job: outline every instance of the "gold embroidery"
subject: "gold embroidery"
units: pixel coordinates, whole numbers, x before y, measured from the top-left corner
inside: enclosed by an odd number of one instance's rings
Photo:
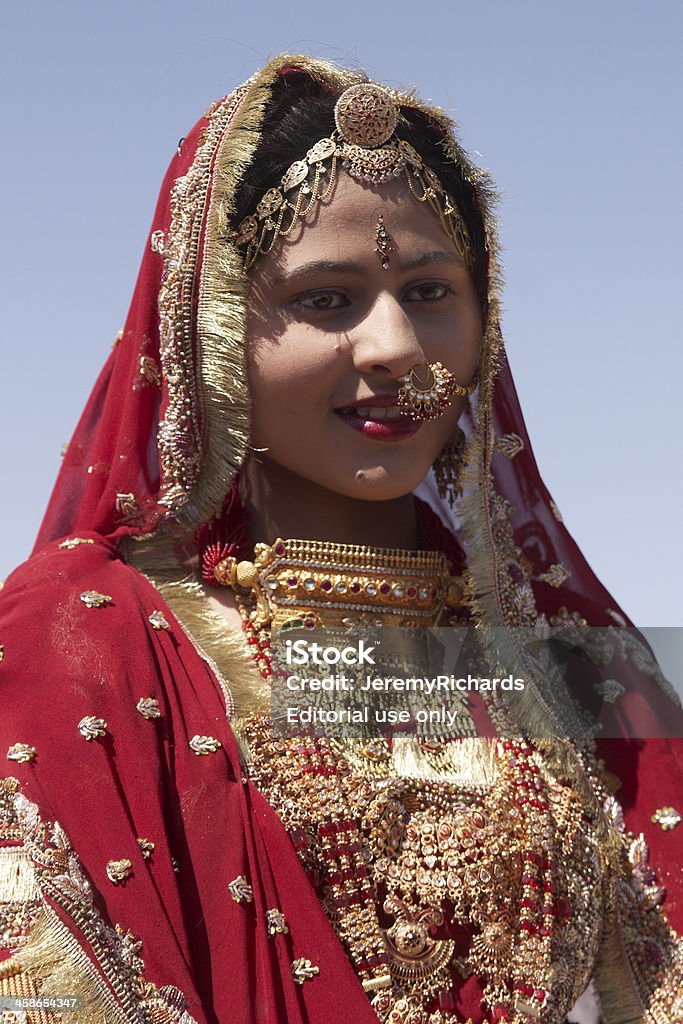
[[[36,748],[24,743],[18,742],[9,747],[7,754],[7,759],[21,763],[26,763],[35,759],[36,753]]]
[[[155,843],[152,841],[145,838],[137,838],[137,843],[141,851],[143,859],[150,860],[155,849]]]
[[[549,566],[547,570],[539,574],[539,579],[545,582],[554,588],[558,588],[569,578],[570,574],[560,563],[556,563]]]
[[[82,592],[79,599],[89,608],[99,608],[107,605],[113,603],[113,599],[110,595],[106,595],[93,590]]]
[[[117,860],[109,860],[106,867],[106,873],[108,878],[115,886],[126,882],[133,874],[133,868],[132,863],[128,858]]]
[[[170,627],[162,611],[156,609],[149,617],[149,622],[155,630],[169,630]]]
[[[594,689],[603,699],[605,703],[614,704],[617,700],[625,691],[624,685],[613,679],[607,679],[594,684]]]
[[[73,538],[69,538],[65,540],[58,545],[59,549],[63,549],[70,550],[75,548],[80,545],[94,545],[94,540],[90,538],[85,538],[75,537]]]
[[[253,888],[247,881],[244,875],[239,875],[229,883],[228,888],[233,900],[238,903],[253,901]]]
[[[161,372],[157,363],[151,356],[143,355],[140,357],[139,370],[139,374],[144,382],[160,387],[162,382]]]
[[[666,806],[656,810],[650,819],[654,824],[658,824],[663,830],[667,831],[676,828],[682,819],[681,815],[674,807]]]
[[[306,958],[298,958],[292,962],[293,977],[296,983],[302,985],[305,981],[310,980],[319,973],[319,967]]]
[[[196,735],[189,741],[190,748],[199,756],[203,756],[217,751],[221,746],[221,742],[212,736]]]
[[[82,736],[89,742],[96,738],[105,736],[107,732],[107,724],[105,720],[94,716],[85,716],[78,724],[78,729]]]
[[[268,933],[272,936],[276,934],[285,934],[289,932],[289,928],[286,922],[284,914],[277,908],[268,909],[266,914]]]
[[[164,232],[161,230],[156,230],[151,234],[150,241],[150,247],[151,251],[163,256],[164,252],[165,240]]]
[[[165,1024],[179,1020],[178,1011],[186,1006],[181,993],[172,985],[159,990],[144,978],[145,965],[140,957],[141,945],[131,933],[104,923],[93,900],[93,891],[60,825],[42,821],[37,807],[19,793],[17,779],[0,779],[0,839],[23,844],[8,851],[0,847],[0,919],[6,910],[12,915],[11,936],[2,936],[14,955],[0,964],[0,995],[32,996],[38,992],[79,994],[83,1000],[83,1008],[73,1017],[83,1024],[100,1024],[105,1020],[147,1020]],[[69,917],[86,942],[82,944],[54,909],[53,904]],[[36,1012],[29,1015],[34,1024],[47,1024],[47,1018]],[[191,1016],[185,1012],[182,1024],[196,1024]]]
[[[161,718],[161,712],[159,707],[157,698],[151,697],[146,697],[140,698],[136,706],[136,710],[146,719],[151,720]]]
[[[118,516],[118,521],[133,524],[140,520],[142,514],[134,494],[131,492],[126,493],[117,493],[115,505]]]
[[[524,443],[521,437],[513,432],[499,436],[494,443],[494,448],[501,454],[510,460],[514,458],[518,453],[524,449]]]

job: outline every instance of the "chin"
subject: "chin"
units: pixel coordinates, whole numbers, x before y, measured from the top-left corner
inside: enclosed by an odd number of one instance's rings
[[[421,484],[428,470],[421,473],[391,473],[382,468],[358,470],[348,488],[338,485],[332,489],[348,497],[359,500],[380,502],[396,500],[410,494]]]

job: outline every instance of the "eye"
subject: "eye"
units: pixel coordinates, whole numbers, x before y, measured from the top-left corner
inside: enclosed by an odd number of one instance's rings
[[[438,302],[453,294],[453,290],[451,286],[443,282],[429,281],[414,286],[405,293],[404,300],[411,302]]]
[[[345,294],[341,292],[327,289],[322,290],[310,291],[297,296],[292,301],[292,305],[304,309],[324,312],[341,308],[349,305],[349,301]]]

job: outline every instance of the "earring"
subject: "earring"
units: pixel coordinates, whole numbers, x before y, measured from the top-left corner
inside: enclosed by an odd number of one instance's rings
[[[462,487],[460,482],[461,474],[465,459],[466,436],[460,427],[456,427],[454,434],[446,443],[433,464],[433,470],[438,491],[441,498],[448,501],[452,505],[462,492]]]
[[[411,418],[429,420],[438,418],[451,403],[455,396],[464,397],[471,395],[477,385],[474,380],[467,388],[457,384],[453,375],[439,362],[426,365],[428,373],[427,382],[421,381],[415,369],[398,378],[400,386],[397,397],[399,406],[405,410]]]

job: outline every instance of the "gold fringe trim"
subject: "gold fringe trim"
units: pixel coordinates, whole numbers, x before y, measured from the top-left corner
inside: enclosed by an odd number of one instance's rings
[[[398,776],[426,781],[445,781],[458,786],[477,789],[488,788],[493,784],[497,773],[495,743],[480,737],[468,737],[442,745],[439,750],[439,766],[434,765],[422,749],[415,736],[395,736],[392,743],[392,759]]]
[[[80,1024],[130,1024],[131,1019],[117,1004],[114,997],[99,973],[74,936],[46,904],[42,914],[33,928],[27,943],[13,958],[13,963],[19,966],[21,970],[38,979],[41,995],[80,996],[83,1000],[83,1009],[76,1011],[73,1019]]]
[[[665,1018],[654,1017],[648,1013],[638,996],[628,964],[627,956],[618,922],[613,918],[606,923],[595,966],[594,981],[599,994],[604,1024],[665,1024]]]
[[[126,545],[125,555],[127,560],[157,589],[181,625],[200,656],[210,667],[222,690],[228,719],[233,720],[235,715],[270,714],[270,688],[258,671],[249,654],[244,636],[233,628],[209,606],[204,588],[200,582],[188,575],[175,552],[173,539],[169,535],[159,536],[145,542]]]
[[[14,846],[0,849],[0,903],[21,903],[30,902],[38,895],[38,891],[33,862],[27,850],[22,846]]]
[[[281,55],[270,62],[249,82],[246,93],[223,136],[215,154],[206,222],[202,265],[199,269],[199,296],[197,318],[199,396],[205,419],[202,462],[192,501],[201,519],[207,519],[221,508],[234,476],[241,466],[247,451],[251,408],[245,362],[245,346],[248,282],[244,270],[244,258],[237,246],[229,239],[230,217],[234,207],[235,194],[261,140],[261,127],[278,73],[285,67],[300,68],[340,89],[361,80],[359,75],[338,70],[332,65],[302,56]]]

